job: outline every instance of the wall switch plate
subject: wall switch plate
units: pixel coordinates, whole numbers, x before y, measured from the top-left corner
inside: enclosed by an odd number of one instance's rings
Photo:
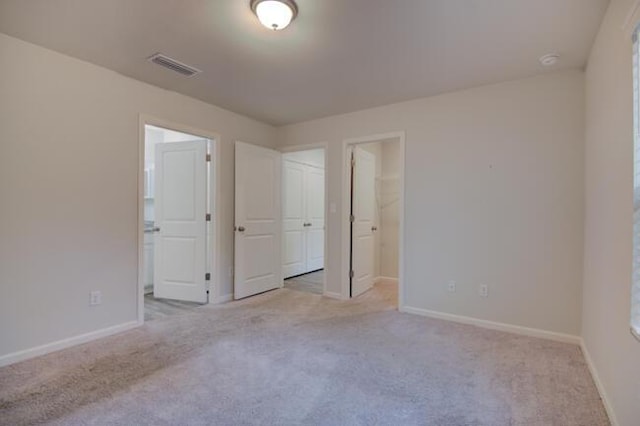
[[[456,282],[452,280],[448,282],[447,288],[448,292],[453,293],[457,292],[456,291]]]
[[[90,305],[93,306],[100,305],[102,302],[102,295],[101,291],[92,291],[90,294]]]
[[[488,297],[489,293],[489,290],[488,285],[481,284],[479,287],[479,295],[482,297]]]

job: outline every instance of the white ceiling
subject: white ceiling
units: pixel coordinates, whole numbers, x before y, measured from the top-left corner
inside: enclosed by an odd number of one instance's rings
[[[607,6],[608,0],[297,0],[300,11],[296,20],[285,31],[273,32],[261,26],[250,10],[247,0],[0,0],[0,32],[97,64],[143,81],[201,99],[207,102],[277,125],[285,124],[397,102],[480,85],[524,77],[547,71],[536,60],[545,53],[558,52],[563,56],[555,69],[583,67]],[[198,76],[188,79],[147,62],[146,58],[157,51],[205,71]]]

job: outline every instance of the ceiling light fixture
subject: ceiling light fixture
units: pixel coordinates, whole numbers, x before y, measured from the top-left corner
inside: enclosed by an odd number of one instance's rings
[[[539,62],[544,66],[549,67],[555,65],[558,61],[560,57],[560,55],[555,53],[552,53],[544,55],[543,56],[539,58]]]
[[[281,30],[287,27],[293,19],[297,16],[298,10],[296,3],[292,0],[251,0],[250,6],[252,10],[256,15],[262,24],[266,27],[273,30]]]

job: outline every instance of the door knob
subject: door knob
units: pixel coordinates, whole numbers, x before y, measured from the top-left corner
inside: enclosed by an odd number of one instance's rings
[[[243,226],[239,226],[238,229],[239,232],[243,232],[245,231],[245,227]]]
[[[378,228],[376,226],[372,226],[371,230],[372,232],[376,232]]]
[[[159,227],[153,227],[152,230],[152,232],[160,232],[161,228]]]

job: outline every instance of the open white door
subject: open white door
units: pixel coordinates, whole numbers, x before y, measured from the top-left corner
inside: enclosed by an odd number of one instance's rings
[[[308,167],[306,177],[307,182],[306,186],[307,226],[307,235],[306,254],[307,272],[322,269],[324,268],[324,250],[325,220],[324,216],[325,208],[325,170],[313,167]]]
[[[283,213],[283,278],[287,278],[308,272],[306,262],[306,220],[305,213],[306,209],[305,202],[305,179],[306,167],[299,163],[285,160],[283,163]]]
[[[208,301],[206,275],[206,255],[207,173],[207,140],[186,142],[156,144],[155,172],[155,224],[156,230],[154,246],[154,297],[204,303]]]
[[[282,283],[281,238],[281,154],[276,151],[236,141],[235,148],[235,257],[234,298],[239,299],[280,287]]]
[[[375,196],[375,156],[361,148],[356,146],[353,151],[352,210],[353,219],[352,226],[352,263],[351,294],[353,298],[372,288],[374,281],[374,273],[375,247],[374,242],[376,201]]]

